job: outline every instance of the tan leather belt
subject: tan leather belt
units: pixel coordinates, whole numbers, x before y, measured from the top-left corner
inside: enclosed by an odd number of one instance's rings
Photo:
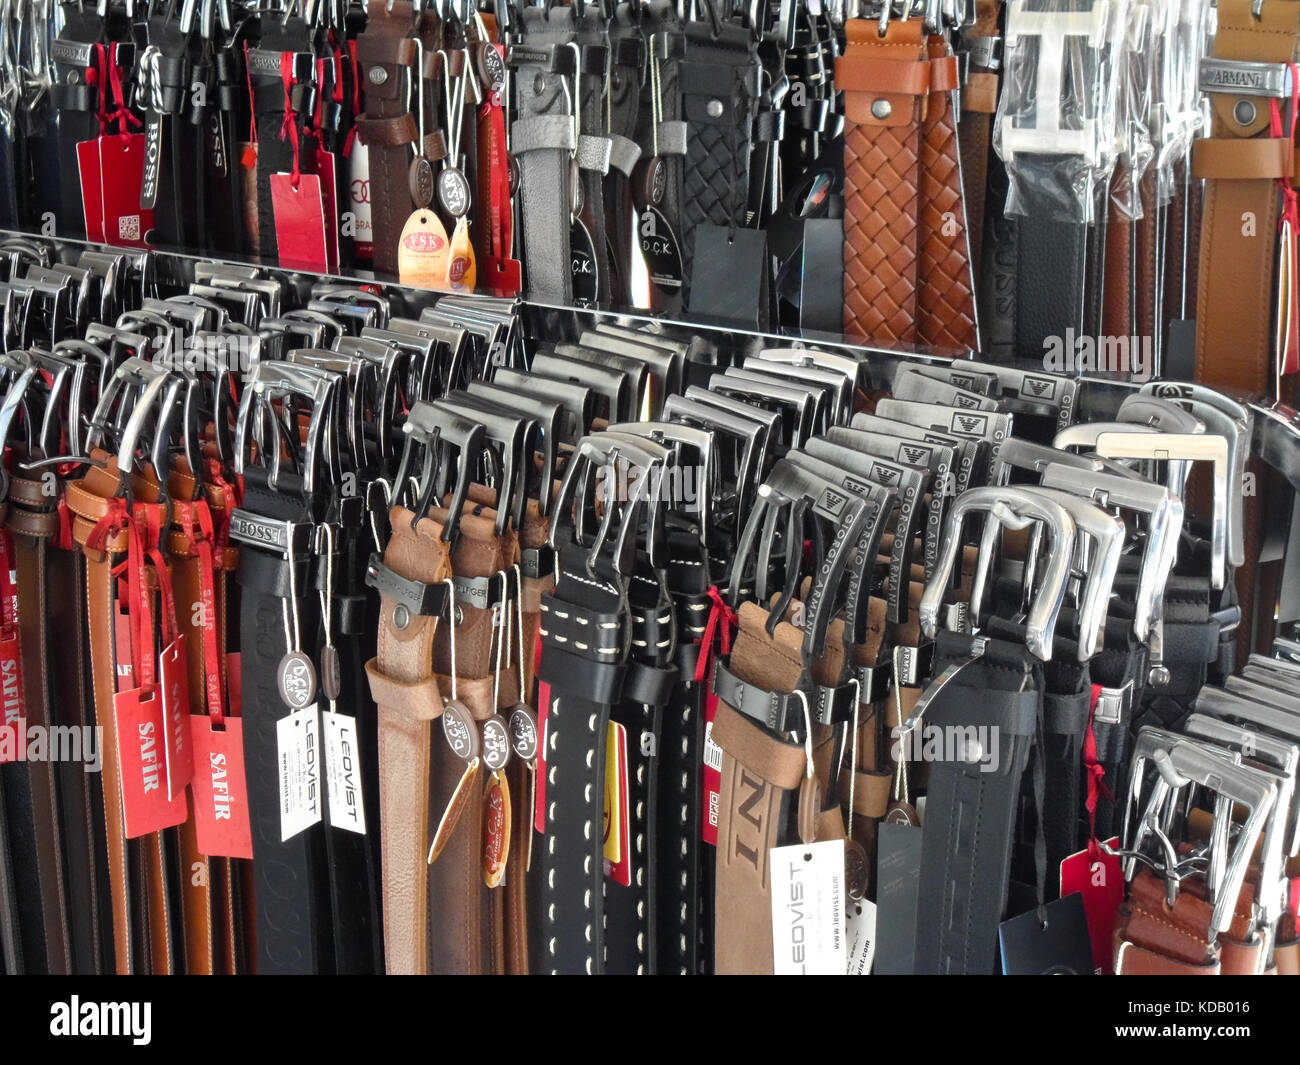
[[[835,82],[845,95],[845,231],[844,332],[874,343],[970,348],[976,345],[973,287],[951,91],[957,87],[957,63],[944,37],[927,38],[921,20],[891,23],[882,38],[875,21],[851,20],[846,23],[847,50],[836,62]],[[954,222],[959,228],[958,240],[951,235]]]

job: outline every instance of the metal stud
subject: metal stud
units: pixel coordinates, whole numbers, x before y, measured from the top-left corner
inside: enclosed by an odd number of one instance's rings
[[[892,105],[887,99],[876,99],[871,106],[871,114],[877,119],[882,120],[889,117],[892,112]]]

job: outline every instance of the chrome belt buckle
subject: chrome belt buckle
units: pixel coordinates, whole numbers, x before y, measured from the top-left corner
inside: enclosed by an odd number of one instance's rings
[[[1284,99],[1292,95],[1292,78],[1288,64],[1225,59],[1214,57],[1205,57],[1200,60],[1198,85],[1200,92]]]

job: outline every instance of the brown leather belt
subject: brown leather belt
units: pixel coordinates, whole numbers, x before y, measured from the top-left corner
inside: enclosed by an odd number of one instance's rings
[[[882,38],[874,21],[851,20],[846,23],[847,47],[836,63],[835,82],[845,95],[845,232],[844,332],[874,343],[970,348],[976,345],[973,287],[951,91],[957,87],[957,64],[944,37],[927,38],[921,20],[891,23]],[[961,239],[951,236],[954,223]]]
[[[961,96],[961,116],[958,124],[962,174],[969,227],[968,234],[972,264],[981,264],[992,118],[997,108],[999,77],[999,0],[976,0],[976,21],[961,34],[969,64]]]
[[[1276,283],[1277,224],[1280,210],[1279,178],[1294,180],[1294,148],[1289,138],[1271,138],[1269,99],[1216,91],[1208,93],[1213,110],[1210,137],[1193,143],[1193,175],[1204,180],[1196,316],[1196,378],[1207,384],[1240,389],[1254,395],[1271,394],[1274,360],[1273,311]],[[1292,62],[1300,42],[1300,4],[1294,0],[1266,0],[1255,12],[1253,0],[1221,0],[1213,52],[1214,59],[1276,64]],[[1267,649],[1275,622],[1276,566],[1241,566],[1235,577],[1244,619],[1237,639],[1240,658],[1250,649]],[[1259,559],[1262,539],[1260,497],[1246,500],[1246,558]]]

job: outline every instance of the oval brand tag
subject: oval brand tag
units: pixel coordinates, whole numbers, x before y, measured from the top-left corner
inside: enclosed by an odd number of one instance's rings
[[[321,650],[321,660],[320,683],[323,696],[330,701],[336,701],[341,695],[341,671],[339,654],[337,648],[333,644],[328,644]]]
[[[531,763],[536,757],[538,750],[538,731],[536,714],[524,704],[519,704],[511,711],[509,725],[514,753],[523,761]]]
[[[845,874],[847,890],[850,898],[859,900],[865,897],[868,881],[868,860],[865,848],[855,840],[849,839],[845,841]]]
[[[467,762],[477,760],[480,750],[479,733],[469,708],[460,700],[448,700],[445,704],[442,717],[443,731],[449,745],[456,756]]]
[[[399,280],[402,284],[426,288],[442,288],[445,284],[449,251],[449,244],[446,231],[435,212],[429,210],[414,212],[408,219],[403,229],[399,243],[398,256]]]
[[[439,202],[447,213],[459,219],[468,213],[471,201],[470,186],[464,174],[458,168],[450,167],[439,172],[437,183],[437,193]]]
[[[506,77],[506,67],[499,49],[491,43],[483,42],[477,50],[476,55],[478,70],[482,82],[486,87],[490,95],[500,93],[504,86]]]
[[[408,180],[409,190],[413,203],[417,208],[424,209],[428,208],[432,202],[434,191],[434,174],[432,166],[427,159],[422,156],[413,160],[408,173]]]
[[[483,838],[484,842],[484,883],[489,888],[496,888],[503,882],[509,855],[512,820],[508,779],[504,773],[494,772],[490,778],[484,800]]]
[[[597,272],[594,245],[588,231],[581,221],[575,218],[571,226],[571,261],[573,296],[574,302],[580,306],[594,306],[599,300],[599,280]]]
[[[646,263],[649,280],[664,293],[673,294],[681,290],[683,270],[680,248],[675,234],[665,215],[655,206],[647,206],[642,210],[638,224],[639,243]]]
[[[482,755],[485,766],[493,772],[503,769],[509,760],[512,745],[508,728],[504,719],[499,715],[494,715],[482,722]]]
[[[282,658],[277,669],[277,684],[281,698],[285,705],[296,710],[304,708],[312,702],[316,689],[316,676],[314,667],[310,659],[302,652],[290,652]]]
[[[890,824],[915,827],[919,827],[919,816],[914,806],[906,802],[895,800],[890,805],[883,820]]]

